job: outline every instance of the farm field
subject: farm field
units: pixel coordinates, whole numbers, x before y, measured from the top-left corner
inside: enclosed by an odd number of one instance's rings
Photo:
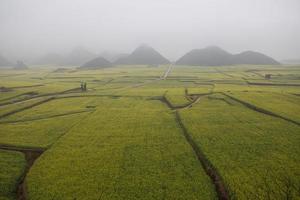
[[[59,72],[55,66],[32,66],[27,70],[0,69],[0,199],[198,199],[202,200],[219,199],[300,199],[300,66],[247,66],[171,66],[171,70],[167,77],[163,76],[169,66],[124,66],[94,70],[79,70],[75,66]],[[82,91],[79,84],[83,81],[87,83],[87,91]],[[272,75],[270,79],[265,78],[266,73]]]

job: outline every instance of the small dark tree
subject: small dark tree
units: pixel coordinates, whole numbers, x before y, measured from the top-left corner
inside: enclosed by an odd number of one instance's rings
[[[265,74],[265,79],[271,79],[271,74]]]

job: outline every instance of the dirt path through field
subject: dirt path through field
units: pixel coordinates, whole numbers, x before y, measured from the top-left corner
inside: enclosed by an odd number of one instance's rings
[[[184,135],[186,140],[192,148],[203,168],[206,173],[210,178],[215,187],[216,192],[219,200],[229,200],[229,194],[227,189],[221,177],[218,172],[208,159],[206,157],[197,144],[192,138],[188,132],[181,119],[179,112],[176,109],[175,115],[177,123],[181,129]]]
[[[17,200],[25,200],[27,199],[27,195],[25,183],[24,181],[25,181],[26,174],[27,174],[37,158],[45,151],[45,149],[39,148],[25,148],[21,147],[13,146],[8,145],[0,144],[0,149],[10,151],[17,151],[23,153],[25,157],[26,161],[26,166],[24,171],[20,179],[20,182],[18,183],[17,192]]]
[[[58,95],[61,95],[75,93],[80,93],[82,92],[80,88],[73,88],[60,92],[52,93],[38,94],[30,95],[27,97],[22,99],[14,100],[12,98],[16,98],[17,97],[21,95],[19,95],[12,97],[11,97],[11,101],[0,103],[0,106],[5,106],[11,104],[13,104],[30,100],[42,97],[54,97]],[[24,94],[20,94],[22,95],[26,94],[25,92]],[[3,101],[5,100],[0,100]]]
[[[171,63],[165,72],[160,78],[161,80],[165,80],[168,76],[172,69],[173,65]]]
[[[90,110],[73,111],[65,113],[51,115],[49,116],[42,116],[33,118],[25,119],[16,120],[4,121],[0,121],[0,124],[8,124],[24,122],[30,122],[40,120],[49,119],[53,118],[66,116],[78,114],[89,112],[93,112],[95,110],[93,109],[88,109]]]
[[[150,83],[156,82],[161,80],[165,80],[168,76],[171,71],[172,67],[172,64],[171,64],[164,73],[163,75],[156,79],[148,81],[141,83],[135,84],[131,86],[128,86],[128,88],[132,88],[133,86],[133,88],[140,87],[146,85]]]
[[[191,136],[188,132],[182,121],[178,110],[188,108],[199,101],[201,96],[209,95],[210,93],[206,94],[204,94],[196,96],[193,97],[193,101],[186,105],[179,106],[174,106],[170,103],[164,95],[163,97],[156,99],[161,101],[168,106],[169,109],[174,110],[175,110],[175,118],[178,125],[182,131],[184,136],[186,140],[193,150],[196,156],[202,167],[206,173],[210,178],[215,188],[219,200],[229,200],[230,198],[228,190],[223,181],[220,175],[216,169],[212,164],[206,157],[205,155],[194,140],[193,140]]]
[[[0,119],[4,118],[19,112],[29,109],[42,104],[50,101],[54,99],[54,97],[51,97],[40,101],[24,107],[22,108],[17,109],[3,114],[1,116],[0,114]]]

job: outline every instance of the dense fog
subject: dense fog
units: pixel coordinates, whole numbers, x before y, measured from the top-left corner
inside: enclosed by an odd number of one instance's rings
[[[181,0],[61,0],[0,0],[0,54],[12,60],[19,59],[30,61],[48,53],[66,54],[75,48],[82,47],[96,54],[102,54],[105,50],[106,54],[123,53],[129,53],[142,43],[149,44],[170,60],[175,60],[191,49],[200,48],[211,45],[215,45],[234,53],[249,50],[258,51],[278,59],[300,58],[300,0]]]

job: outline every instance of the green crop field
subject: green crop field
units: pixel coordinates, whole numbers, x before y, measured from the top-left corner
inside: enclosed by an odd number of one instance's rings
[[[0,199],[6,200],[13,199],[17,198],[16,191],[16,186],[20,180],[20,178],[25,168],[26,162],[23,154],[19,152],[0,150]]]
[[[69,67],[59,72],[55,66],[32,66],[27,70],[0,69],[0,199],[73,199],[198,199],[202,200],[219,199],[263,200],[300,199],[300,66],[285,65],[273,66],[244,65],[238,66],[172,66],[167,78],[163,76],[170,66],[164,65],[156,67],[139,65],[135,66],[125,65],[95,70],[80,70],[75,67]],[[80,86],[82,81],[87,82],[87,91],[81,91]],[[271,79],[265,79],[265,74],[272,74]]]

